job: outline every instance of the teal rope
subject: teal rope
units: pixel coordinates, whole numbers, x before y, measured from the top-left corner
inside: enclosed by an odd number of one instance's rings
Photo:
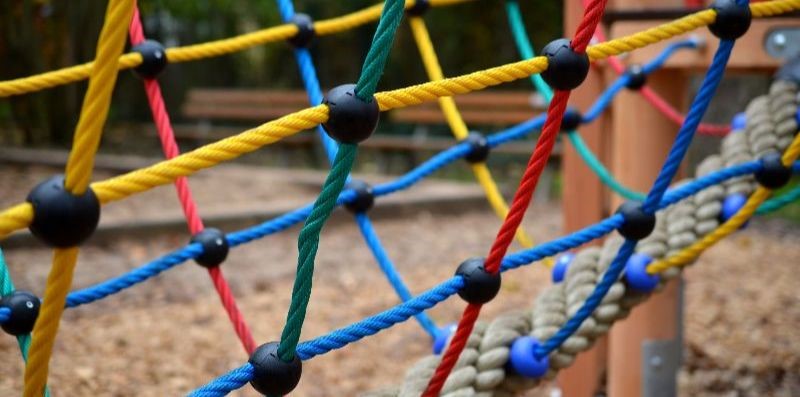
[[[309,216],[306,220],[298,238],[299,255],[291,302],[287,316],[287,321],[281,335],[281,339],[278,349],[278,357],[287,362],[293,360],[300,335],[311,293],[314,268],[314,260],[318,249],[321,230],[335,207],[337,199],[344,186],[353,165],[357,152],[357,144],[341,144],[331,169]]]
[[[311,212],[299,234],[298,245],[299,252],[296,276],[286,324],[282,332],[278,350],[278,357],[285,362],[293,360],[306,314],[311,292],[315,257],[318,250],[321,230],[335,207],[336,201],[346,182],[357,154],[357,144],[341,144],[332,165],[321,192],[314,204]],[[382,73],[392,46],[395,34],[404,14],[405,0],[386,0],[379,22],[355,89],[357,97],[366,102],[371,102]]]
[[[621,184],[595,156],[577,131],[569,131],[567,135],[575,150],[587,165],[598,177],[601,181],[613,191],[625,199],[642,201],[647,197],[643,193],[632,190]],[[507,0],[506,5],[507,16],[518,52],[523,59],[533,58],[535,54],[524,24],[519,6],[516,0]],[[760,215],[772,212],[800,198],[800,186],[780,196],[770,199],[761,205],[755,213]],[[532,83],[536,89],[545,99],[549,104],[554,92],[538,73],[530,76]]]
[[[530,59],[536,57],[524,24],[519,6],[516,0],[510,0],[506,2],[506,9],[509,22],[515,41],[518,51],[523,59]],[[548,103],[552,100],[553,93],[549,86],[539,74],[532,74],[530,78],[537,91],[543,95]]]
[[[581,156],[589,168],[593,170],[600,180],[618,194],[626,199],[631,200],[643,201],[647,195],[631,190],[619,183],[594,155],[589,147],[585,143],[577,132],[570,131],[567,136],[578,154]]]
[[[363,65],[360,76],[356,84],[356,93],[357,97],[366,102],[371,102],[387,60],[394,40],[395,34],[403,17],[405,6],[405,0],[386,0],[384,6],[371,46],[368,52]]]
[[[579,134],[574,130],[568,132],[568,138],[581,158],[598,178],[613,191],[624,198],[631,200],[644,200],[645,194],[630,189],[621,184],[596,157]],[[506,4],[507,16],[518,51],[523,59],[529,59],[534,57],[535,53],[526,30],[517,1],[509,0]],[[539,74],[533,74],[530,79],[536,89],[545,99],[549,103],[553,96],[553,91],[542,78]]]
[[[761,215],[769,213],[777,210],[792,202],[797,201],[800,197],[800,184],[787,192],[779,196],[771,198],[762,204],[756,211],[756,215]]]
[[[3,255],[2,249],[0,249],[0,296],[4,296],[12,293],[16,290]],[[31,341],[31,337],[29,333],[24,335],[17,336],[17,340],[23,360],[27,362],[29,349]],[[45,387],[45,397],[50,397],[49,387]]]

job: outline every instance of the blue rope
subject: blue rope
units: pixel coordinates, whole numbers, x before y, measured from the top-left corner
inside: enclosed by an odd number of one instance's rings
[[[71,308],[93,302],[119,292],[132,286],[142,282],[186,261],[198,257],[202,252],[202,247],[198,244],[194,243],[172,252],[162,257],[122,275],[92,286],[69,293],[66,300],[66,307]]]
[[[363,237],[380,267],[397,294],[403,302],[411,300],[413,296],[403,282],[401,277],[392,262],[381,243],[375,231],[369,218],[363,213],[357,213],[355,217],[358,225]],[[426,332],[434,339],[436,338],[438,329],[434,322],[423,312],[414,316]]]
[[[585,113],[582,120],[583,123],[589,123],[595,120],[609,107],[616,95],[624,89],[630,81],[630,75],[627,73],[623,73],[610,85],[605,89],[594,103]],[[682,41],[671,43],[661,51],[657,57],[642,66],[642,70],[644,74],[649,74],[661,68],[666,61],[677,51],[681,49],[696,49],[699,43],[694,38]]]
[[[324,98],[313,61],[309,50],[305,48],[294,48],[294,54],[310,104],[314,106],[321,104]],[[338,148],[336,142],[330,138],[321,125],[317,125],[317,131],[326,153],[330,166],[337,155]],[[287,23],[290,23],[295,14],[293,3],[291,0],[277,0],[277,4],[282,20]]]
[[[722,40],[708,70],[698,93],[695,97],[685,120],[679,131],[665,162],[643,204],[643,208],[646,213],[651,214],[655,212],[677,171],[690,144],[702,117],[705,113],[716,89],[721,80],[734,43],[729,40]],[[566,322],[557,333],[535,349],[534,356],[541,359],[560,347],[581,325],[596,309],[611,287],[619,278],[629,257],[633,254],[637,242],[633,240],[626,240],[620,248],[615,258],[592,293],[585,301],[579,310]]]
[[[67,307],[71,308],[96,301],[140,283],[188,260],[193,259],[200,255],[201,247],[191,244],[128,272],[96,285],[72,292],[67,297]],[[615,215],[599,223],[555,241],[507,257],[503,263],[506,270],[518,267],[573,248],[606,234],[621,226],[621,218]],[[751,161],[716,171],[668,191],[658,207],[663,208],[691,196],[704,189],[730,179],[751,174],[761,169],[761,164],[757,161]],[[228,234],[227,239],[232,248],[286,229],[304,220],[311,208],[309,204],[298,209],[256,226]],[[374,189],[382,188],[385,195],[409,185],[398,186],[394,182],[381,185],[377,185]],[[355,199],[353,190],[346,190],[340,196],[336,205],[342,205]],[[800,162],[796,162],[793,167],[793,173],[800,173]],[[458,144],[441,154],[466,146]],[[431,158],[428,163],[440,165],[441,161]]]
[[[211,382],[197,389],[189,394],[190,397],[223,397],[235,390],[239,389],[252,380],[254,373],[254,367],[248,362],[240,367],[229,372],[215,379]]]
[[[644,202],[643,207],[646,212],[653,213],[661,197],[668,188],[678,169],[692,141],[693,136],[703,117],[724,74],[726,65],[734,45],[734,40],[721,40],[718,48],[701,86],[687,114],[684,122],[680,129],[663,167]]]
[[[449,280],[416,297],[383,312],[298,345],[297,352],[301,359],[306,360],[346,346],[363,338],[375,334],[422,312],[445,300],[463,287],[463,278],[454,277]],[[580,246],[609,233],[623,224],[623,215],[615,214],[595,224],[539,246],[507,255],[503,260],[501,270],[505,272]],[[708,187],[726,180],[746,175],[759,170],[761,166],[758,161],[752,161],[714,172],[668,192],[658,207],[664,208],[680,200],[695,194]],[[216,389],[218,386],[210,384],[198,390]],[[795,172],[800,173],[800,161],[792,167]],[[227,375],[220,378],[226,383],[231,382]],[[242,371],[238,369],[232,372]]]
[[[11,311],[10,308],[4,307],[0,307],[0,324],[3,324],[9,320],[11,315]]]
[[[463,279],[457,275],[427,291],[405,302],[394,307],[350,325],[333,331],[323,336],[298,344],[297,353],[302,360],[307,360],[330,351],[341,348],[365,337],[373,335],[394,325],[406,321],[411,317],[426,310],[447,299],[459,291],[464,285]]]

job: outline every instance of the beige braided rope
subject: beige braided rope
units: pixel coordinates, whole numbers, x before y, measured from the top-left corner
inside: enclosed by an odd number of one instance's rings
[[[528,334],[539,340],[549,339],[580,306],[594,288],[613,259],[623,241],[619,235],[612,235],[599,247],[585,248],[577,252],[568,269],[564,281],[550,286],[537,296],[532,311],[505,314],[487,324],[479,322],[441,395],[449,397],[498,397],[513,396],[536,385],[542,380],[552,379],[558,371],[571,365],[578,354],[591,348],[595,340],[608,332],[614,322],[627,316],[632,308],[647,299],[651,294],[638,292],[627,287],[622,280],[615,283],[592,316],[557,350],[550,354],[550,371],[541,379],[525,379],[506,370],[510,346],[517,337]],[[771,86],[768,94],[753,99],[746,109],[747,121],[744,131],[734,131],[722,140],[720,154],[711,155],[698,164],[695,174],[699,177],[723,168],[750,161],[768,152],[785,150],[798,130],[795,114],[799,101],[797,84],[777,80]],[[751,175],[707,188],[658,213],[656,227],[651,235],[639,242],[635,252],[646,254],[655,259],[664,258],[696,242],[719,226],[719,217],[725,197],[734,193],[751,194],[757,186]],[[439,356],[429,356],[422,359],[410,369],[399,387],[366,394],[371,397],[417,397],[423,392],[439,361]],[[679,275],[683,268],[673,267],[660,274],[659,290],[671,279]]]

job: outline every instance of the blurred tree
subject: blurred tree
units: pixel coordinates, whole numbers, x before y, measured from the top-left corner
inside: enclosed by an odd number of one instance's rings
[[[30,0],[0,0],[0,57],[14,62],[0,62],[0,79],[7,80],[88,61],[92,58],[104,11],[106,1]],[[171,46],[184,45],[224,38],[278,24],[280,20],[274,0],[139,0],[147,36]],[[444,9],[435,7],[425,16],[446,74],[456,75],[516,60],[517,54],[506,21],[502,1],[478,0]],[[277,43],[222,57],[170,66],[161,79],[169,109],[179,109],[185,92],[192,87],[302,88],[290,47]],[[2,128],[0,141],[26,145],[65,144],[69,142],[76,120],[86,82],[32,94],[0,100],[0,122],[14,127]],[[374,31],[373,23],[348,32],[319,38],[312,47],[323,87],[328,87],[356,80]],[[425,75],[415,44],[406,26],[398,34],[380,89],[394,88],[424,81]],[[561,33],[561,1],[531,0],[521,2],[525,18],[537,48]],[[144,95],[132,73],[122,73],[112,106],[111,120],[149,120],[149,114]],[[367,7],[378,0],[353,0],[338,2],[319,0],[295,0],[296,9],[319,19],[331,18]],[[180,119],[180,112],[174,111],[173,118]],[[520,83],[519,88],[529,89],[527,85]]]

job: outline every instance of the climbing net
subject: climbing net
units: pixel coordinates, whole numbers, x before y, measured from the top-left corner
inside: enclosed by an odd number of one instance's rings
[[[24,397],[48,395],[47,378],[51,353],[63,309],[87,304],[122,291],[192,259],[206,268],[249,358],[248,362],[191,393],[195,396],[222,396],[249,383],[266,395],[285,395],[299,383],[303,361],[340,348],[414,317],[434,341],[435,354],[412,366],[401,385],[368,395],[399,396],[473,395],[485,391],[512,394],[555,375],[633,308],[695,260],[707,248],[739,228],[754,214],[772,211],[800,197],[800,187],[770,200],[771,191],[785,185],[793,172],[800,172],[798,125],[798,82],[780,74],[767,95],[756,98],[730,127],[699,123],[722,77],[736,39],[746,32],[751,20],[800,10],[800,0],[774,0],[750,4],[741,0],[718,0],[713,7],[626,37],[605,41],[598,27],[606,1],[590,0],[572,40],[557,40],[544,47],[543,56],[534,56],[516,2],[507,1],[506,9],[522,61],[446,79],[440,67],[422,15],[431,6],[452,5],[470,0],[391,0],[339,18],[317,21],[295,12],[291,0],[277,0],[284,25],[208,43],[167,49],[145,37],[134,0],[110,0],[93,62],[0,83],[0,96],[9,97],[86,79],[90,80],[64,175],[47,180],[32,190],[26,202],[0,212],[0,239],[25,227],[56,250],[42,300],[28,292],[16,291],[0,255],[0,325],[18,339],[25,365]],[[156,76],[168,64],[224,55],[258,45],[287,40],[293,47],[311,107],[180,155]],[[377,199],[409,187],[462,157],[470,164],[491,205],[503,222],[488,256],[464,261],[452,278],[417,296],[412,295],[381,245],[367,212]],[[330,161],[330,171],[316,201],[249,229],[228,233],[203,226],[186,177],[312,127],[316,128]],[[403,303],[378,314],[300,344],[299,338],[309,301],[320,232],[333,210],[341,204],[351,210],[367,244]],[[174,183],[192,235],[190,243],[132,271],[84,289],[69,291],[80,245],[95,231],[101,206],[168,183]],[[636,90],[681,127],[651,191],[642,194],[624,186],[600,163],[581,138],[576,128],[597,118],[622,89]],[[220,267],[229,249],[287,229],[304,221],[298,240],[299,257],[291,302],[280,341],[258,346],[240,312]],[[536,246],[519,226],[561,129],[599,179],[627,200],[616,214],[569,235]],[[374,186],[349,177],[360,143],[376,128],[380,112],[438,99],[457,143],[395,180]],[[134,69],[142,78],[166,159],[162,162],[102,181],[90,183],[93,164],[119,69]],[[677,51],[699,47],[695,39],[671,42],[658,57],[647,64],[625,70],[615,56],[707,26],[720,39],[714,58],[686,116],[680,114],[644,85],[647,77]],[[451,97],[528,77],[549,104],[547,113],[492,135],[471,134]],[[322,94],[308,47],[313,37],[341,32],[378,19],[378,25],[357,82]],[[497,294],[502,273],[540,260],[553,268],[554,284],[538,297],[533,310],[511,313],[486,324],[477,321],[482,306]],[[397,29],[406,14],[430,81],[406,88],[375,93]],[[526,136],[540,130],[536,146],[509,207],[503,199],[485,163],[491,149]],[[591,63],[606,59],[621,75],[584,114],[566,107],[571,91],[583,82]],[[721,151],[699,163],[697,178],[669,187],[696,132],[724,135]],[[456,327],[438,328],[424,311],[458,293],[468,304]],[[616,231],[602,246],[564,254],[555,262],[549,258]],[[515,236],[525,249],[509,254],[507,250]],[[130,53],[122,54],[127,34],[133,47]]]

